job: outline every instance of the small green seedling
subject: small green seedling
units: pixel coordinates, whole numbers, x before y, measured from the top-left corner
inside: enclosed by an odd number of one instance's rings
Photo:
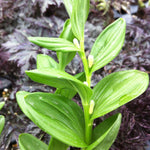
[[[136,70],[131,70],[116,72],[109,75],[104,78],[92,89],[91,86],[91,78],[93,73],[107,64],[115,58],[119,53],[123,45],[125,37],[126,25],[125,20],[121,18],[117,20],[104,29],[95,42],[88,57],[85,56],[84,41],[84,28],[89,12],[90,0],[64,0],[64,3],[70,17],[65,23],[63,30],[59,38],[37,37],[29,37],[28,40],[37,45],[53,51],[56,51],[59,64],[49,56],[41,54],[37,56],[37,69],[26,71],[26,73],[33,81],[57,88],[56,93],[47,93],[39,92],[31,93],[23,91],[19,91],[17,94],[17,101],[20,107],[27,117],[31,119],[36,125],[48,134],[51,135],[50,143],[47,145],[29,134],[21,134],[19,138],[19,143],[21,150],[66,150],[69,146],[81,148],[83,150],[108,150],[115,140],[119,130],[121,122],[121,114],[119,113],[108,118],[98,125],[93,130],[93,123],[95,119],[104,115],[114,110],[139,96],[148,88],[149,78],[147,73]],[[83,63],[84,68],[84,72],[82,72],[73,76],[65,72],[65,68],[69,62],[73,59],[76,53],[78,53]],[[78,92],[82,104],[82,108],[75,103],[72,99]]]
[[[0,115],[0,136],[1,134],[1,133],[4,127],[5,121],[5,119],[3,115]],[[0,102],[0,110],[1,110],[5,103],[6,102]]]

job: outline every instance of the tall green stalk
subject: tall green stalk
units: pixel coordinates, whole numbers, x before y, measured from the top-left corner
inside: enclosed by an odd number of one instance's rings
[[[90,144],[91,140],[92,130],[93,121],[90,120],[90,116],[89,111],[90,105],[89,98],[84,105],[83,103],[84,116],[85,122],[85,139],[87,144]],[[86,79],[86,83],[84,84],[87,84],[90,88],[91,84],[91,77],[89,69],[88,63],[85,52],[84,45],[84,38],[82,38],[81,42],[80,40],[80,45],[81,51],[79,55],[80,55],[83,65],[85,73]]]

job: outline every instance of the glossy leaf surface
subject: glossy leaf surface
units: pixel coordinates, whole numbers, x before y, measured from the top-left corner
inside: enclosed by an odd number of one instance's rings
[[[39,127],[43,130],[57,139],[69,145],[75,146],[78,147],[85,147],[87,146],[84,141],[84,117],[82,109],[74,102],[71,100],[61,96],[54,94],[44,93],[39,92],[31,94],[30,94],[25,97],[25,101],[27,106],[27,108],[32,116],[32,121]]]
[[[21,134],[19,136],[19,145],[21,150],[48,150],[48,145],[47,145],[43,142],[38,139],[32,135],[25,133]]]
[[[74,90],[68,88],[64,88],[62,89],[58,89],[57,88],[56,93],[66,97],[70,99],[71,99],[75,96],[77,92]],[[83,82],[84,81],[86,80],[85,73],[83,72],[80,73],[75,75],[74,77],[79,80]]]
[[[36,69],[37,70],[26,71],[26,73],[33,81],[41,83],[54,87],[62,89],[64,88],[64,89],[68,88],[74,90],[80,94],[82,101],[84,104],[88,102],[92,94],[92,90],[86,85],[82,83],[82,82],[78,80],[74,77],[65,72],[57,70],[58,69],[44,69],[40,70]]]
[[[29,117],[31,120],[30,113],[29,114],[28,109],[26,107],[26,102],[24,100],[25,96],[26,96],[31,93],[24,91],[20,91],[16,93],[16,99],[19,106],[25,115]]]
[[[136,70],[129,70],[127,71],[122,71],[113,73],[109,75],[104,78],[95,86],[93,90],[93,94],[91,98],[92,99],[95,101],[95,106],[94,111],[92,117],[92,119],[102,116],[109,112],[114,110],[132,100],[140,95],[147,89],[149,82],[149,78],[147,73]]]
[[[52,137],[51,137],[50,141],[49,148],[48,150],[67,150],[67,149],[69,146]]]
[[[73,0],[63,0],[64,2],[65,7],[70,17],[71,17],[72,12],[72,8]]]
[[[73,43],[67,40],[61,38],[57,38],[41,37],[29,37],[28,40],[33,43],[37,45],[48,49],[53,51],[64,52],[73,52],[80,51],[80,49],[76,47]]]
[[[0,110],[1,110],[5,103],[6,102],[0,102]]]
[[[121,114],[118,114],[114,115],[108,118],[101,123],[95,128],[94,127],[92,138],[92,144],[89,146],[88,146],[87,150],[109,150],[109,149],[115,140],[117,136],[120,126],[121,122]]]
[[[37,69],[42,69],[47,68],[45,69],[54,68],[58,68],[58,64],[54,59],[47,55],[42,54],[38,54],[37,57]]]
[[[71,19],[72,30],[74,34],[78,39],[79,40],[83,39],[84,35],[84,29],[85,23],[87,19],[89,13],[90,1],[91,0],[76,0],[74,1],[73,2],[73,8],[72,12]]]
[[[98,37],[95,42],[92,48],[90,55],[92,55],[94,58],[94,64],[92,68],[91,67],[91,72],[93,72],[101,68],[107,64],[115,58],[119,53],[123,45],[125,37],[126,28],[126,24],[124,19],[120,18],[111,24],[106,28],[102,31],[102,32]]]
[[[61,52],[57,52],[57,56],[59,61],[59,66],[60,64],[59,68],[60,68],[64,70],[64,69],[69,62],[70,64],[70,62],[74,57],[76,53],[77,52],[64,52],[66,53]],[[60,36],[60,38],[62,38],[67,40],[71,42],[73,42],[73,40],[75,37],[72,31],[70,19],[69,19],[65,22],[63,30]]]
[[[0,135],[4,127],[5,121],[5,119],[3,115],[0,115]]]

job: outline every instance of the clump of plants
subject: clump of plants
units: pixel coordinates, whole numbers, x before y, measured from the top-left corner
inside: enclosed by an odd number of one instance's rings
[[[19,145],[22,150],[60,150],[66,150],[69,146],[81,148],[83,150],[108,150],[115,140],[119,130],[121,122],[121,114],[119,113],[108,118],[102,122],[93,129],[93,123],[96,118],[103,116],[139,96],[147,89],[149,82],[148,74],[144,72],[136,70],[131,70],[116,72],[107,76],[97,83],[97,84],[92,90],[91,85],[91,80],[92,74],[113,60],[119,53],[123,45],[125,36],[126,26],[125,20],[121,18],[117,20],[103,30],[96,40],[88,57],[86,56],[84,46],[84,28],[89,12],[90,0],[78,0],[74,1],[70,0],[64,0],[65,7],[71,19],[66,20],[63,30],[59,38],[37,37],[29,37],[28,40],[37,45],[57,52],[58,62],[57,62],[48,55],[39,54],[37,57],[37,69],[26,71],[26,73],[33,81],[51,86],[56,88],[56,93],[47,93],[39,92],[31,93],[23,91],[19,91],[17,94],[17,101],[20,107],[25,114],[29,118],[40,128],[51,136],[49,145],[47,145],[30,134],[24,133],[19,136]],[[69,62],[73,59],[77,52],[78,53],[83,63],[84,71],[73,76],[65,72],[65,68]],[[78,92],[82,104],[82,108],[75,103],[72,99]]]

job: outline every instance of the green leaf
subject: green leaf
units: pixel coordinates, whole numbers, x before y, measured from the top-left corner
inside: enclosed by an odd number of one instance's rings
[[[74,57],[76,53],[77,52],[70,52],[66,53],[68,52],[65,53],[61,52],[57,52],[57,55],[59,62],[60,67],[58,68],[61,68],[63,71],[64,69],[69,62],[70,64],[70,62]],[[75,37],[73,34],[71,27],[71,23],[69,18],[65,23],[64,26],[63,30],[60,36],[60,38],[66,39],[67,40],[71,42],[72,42]]]
[[[92,119],[102,116],[114,110],[128,102],[134,99],[140,95],[147,89],[149,82],[149,78],[147,73],[136,70],[129,70],[127,71],[122,71],[113,73],[107,76],[103,79],[94,87],[93,92],[91,99],[95,101],[95,106],[94,111],[92,117]]]
[[[24,114],[30,118],[32,120],[33,119],[29,112],[31,111],[29,110],[28,109],[26,105],[26,101],[25,103],[24,97],[25,97],[31,93],[23,91],[18,91],[20,92],[17,92],[16,97],[17,97],[17,101],[21,109],[24,113]],[[66,144],[62,143],[59,141],[58,143],[57,142],[58,146],[61,145],[63,149],[64,148],[66,147]],[[54,141],[50,144],[54,145],[52,147],[54,148],[56,146],[57,149],[57,146],[54,144],[56,144],[56,141],[57,141],[59,140],[54,139],[56,140],[53,140]]]
[[[58,89],[56,90],[56,94],[59,94],[68,98],[71,99],[75,96],[77,92],[74,90],[68,88],[64,88],[62,89]],[[86,80],[85,73],[83,72],[76,74],[74,77],[79,80],[83,82],[84,81]]]
[[[71,17],[72,11],[72,6],[73,0],[64,0],[64,4],[67,11],[70,17]]]
[[[125,20],[121,18],[111,24],[105,29],[102,32],[98,37],[95,42],[92,48],[90,55],[92,55],[94,58],[94,63],[91,69],[91,72],[93,72],[101,68],[107,64],[115,58],[119,53],[123,45],[125,37],[126,25]]]
[[[109,149],[115,140],[117,136],[120,126],[121,122],[121,114],[118,114],[114,115],[108,118],[101,123],[95,128],[94,129],[92,137],[92,144],[89,146],[88,146],[87,150],[109,150]]]
[[[87,19],[89,13],[90,1],[91,0],[74,0],[73,3],[73,8],[72,12],[71,19],[72,30],[74,34],[78,39],[79,40],[83,40],[84,36],[84,29],[85,23]]]
[[[41,83],[54,87],[64,89],[68,88],[72,90],[74,90],[79,93],[80,96],[83,103],[84,105],[85,103],[87,104],[92,94],[92,90],[86,85],[74,77],[63,71],[62,71],[55,69],[44,69],[40,70],[36,69],[37,70],[26,71],[26,73],[33,81]]]
[[[53,51],[64,52],[73,52],[80,51],[80,49],[76,47],[73,43],[67,40],[61,38],[57,38],[41,37],[28,37],[28,40],[33,43],[37,45],[48,49]]]
[[[49,148],[48,150],[67,150],[67,149],[69,146],[52,137],[51,137],[50,141]]]
[[[0,111],[2,109],[5,103],[6,102],[0,102]]]
[[[84,141],[84,115],[82,110],[76,103],[69,99],[65,98],[65,97],[54,94],[44,93],[39,92],[37,93],[30,94],[25,97],[25,100],[27,107],[26,107],[30,113],[33,122],[39,127],[47,133],[51,135],[55,138],[69,145],[77,147],[85,147],[87,146],[85,142]]]
[[[21,134],[19,136],[19,145],[21,150],[48,150],[48,145],[47,145],[43,142],[38,139],[32,135],[25,133]]]
[[[69,18],[68,21],[67,19],[64,25],[62,33],[60,34],[60,38],[62,38],[67,40],[71,42],[72,42],[75,37],[72,31],[71,24],[71,22]]]
[[[42,54],[38,54],[37,57],[37,69],[42,69],[46,68],[44,69],[48,68],[46,69],[53,68],[58,68],[58,64],[54,59],[47,55]]]
[[[24,101],[24,97],[28,95],[29,94],[31,94],[29,92],[21,91],[20,91],[16,93],[16,99],[19,106],[25,115],[29,117],[30,119],[32,118],[28,116],[30,116],[30,112],[29,114],[27,107],[26,109],[26,102]]]
[[[5,121],[5,120],[4,116],[0,115],[0,135],[4,127]]]

